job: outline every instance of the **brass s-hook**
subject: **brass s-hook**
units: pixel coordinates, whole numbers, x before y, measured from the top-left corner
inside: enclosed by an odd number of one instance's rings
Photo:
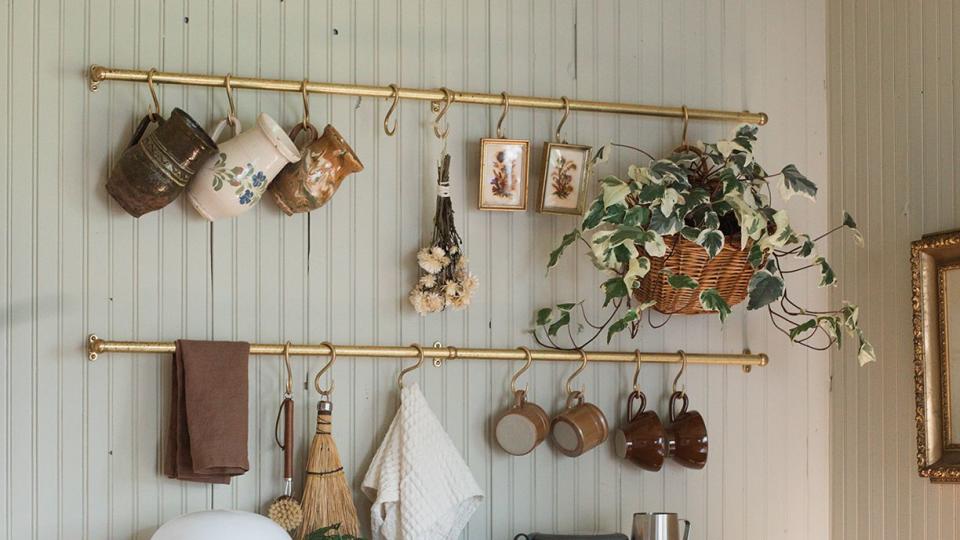
[[[289,355],[289,349],[292,344],[288,341],[284,344],[283,355],[283,359],[287,376],[287,379],[285,389],[285,397],[292,397],[293,382],[293,378]]]
[[[308,93],[306,87],[308,80],[304,79],[301,84],[301,89],[300,89],[302,97],[304,113],[303,114],[302,125],[304,129],[308,129],[310,117],[310,113]]]
[[[640,349],[636,349],[634,353],[635,355],[636,365],[633,377],[633,388],[634,392],[638,393],[642,393],[640,382],[640,375],[642,364]]]
[[[504,139],[505,137],[502,130],[502,125],[507,114],[509,109],[509,95],[505,92],[501,92],[502,100],[502,111],[497,124],[496,129],[497,138]]]
[[[441,131],[440,123],[445,117],[451,104],[452,104],[455,98],[455,94],[445,87],[440,87],[444,95],[444,103],[442,107],[435,118],[433,128],[435,135],[441,139],[446,139],[449,131],[449,123],[444,121],[444,127]]]
[[[587,367],[588,359],[586,352],[581,349],[578,351],[581,357],[581,365],[566,379],[565,386],[565,390],[568,395],[569,396],[575,393],[582,394],[582,390],[574,390],[572,387],[572,381]]]
[[[231,82],[232,74],[228,73],[224,79],[224,85],[228,101],[229,111],[227,119],[228,123],[233,126],[235,134],[240,129],[234,97]]]
[[[685,394],[685,386],[678,388],[678,384],[682,376],[684,375],[687,364],[687,357],[684,351],[682,349],[677,351],[681,359],[681,366],[680,370],[675,377],[673,382],[672,389],[674,393],[678,393]]]
[[[563,103],[564,113],[559,123],[556,128],[555,133],[555,142],[560,143],[566,143],[561,137],[561,132],[562,128],[568,117],[570,113],[569,99],[565,96],[562,96],[561,99]]]
[[[687,138],[689,119],[689,112],[687,106],[683,104],[682,109],[682,117],[683,121],[682,134],[682,140],[681,147],[685,149],[688,145],[687,142]]]
[[[328,398],[334,390],[335,384],[331,372],[330,380],[330,384],[329,388],[325,389],[321,387],[320,380],[323,374],[330,370],[333,366],[336,360],[336,347],[331,343],[327,341],[320,343],[330,349],[330,359],[320,370],[315,377],[314,383],[316,391],[323,397]]]
[[[398,126],[398,122],[396,118],[394,119],[392,128],[388,127],[388,121],[395,112],[398,106],[399,100],[399,91],[398,86],[394,84],[390,84],[389,87],[392,91],[392,97],[393,101],[385,117],[384,116],[383,126],[384,132],[389,136],[394,136]]]
[[[398,375],[397,380],[400,389],[403,390],[403,377],[408,373],[416,370],[421,367],[425,357],[424,352],[422,348],[419,344],[414,343],[410,346],[416,349],[418,353],[418,358],[417,363],[413,365],[406,368],[402,369]]]
[[[147,83],[149,91],[150,92],[154,107],[154,113],[150,113],[162,118],[160,102],[153,81],[154,76],[157,72],[157,68],[151,68],[148,73],[147,78]]]
[[[522,346],[517,348],[525,353],[525,363],[511,378],[510,385],[511,391],[515,394],[519,391],[516,386],[517,380],[532,366],[533,359],[531,351],[526,346]],[[521,391],[526,392],[529,385],[525,385],[525,388]]]

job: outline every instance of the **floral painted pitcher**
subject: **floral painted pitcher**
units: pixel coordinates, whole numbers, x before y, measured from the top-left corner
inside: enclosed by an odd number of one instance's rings
[[[188,197],[196,210],[208,220],[212,221],[222,218],[236,216],[250,209],[258,202],[272,180],[284,166],[300,159],[299,150],[276,122],[264,112],[258,116],[256,127],[242,132],[239,122],[233,117],[222,120],[215,129],[211,137],[216,141],[229,123],[233,128],[234,136],[218,146],[221,152],[206,162],[188,187]]]

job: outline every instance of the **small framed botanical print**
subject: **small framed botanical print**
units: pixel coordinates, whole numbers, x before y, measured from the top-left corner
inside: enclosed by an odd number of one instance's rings
[[[543,173],[540,184],[540,195],[538,211],[542,213],[551,213],[580,215],[584,212],[586,196],[586,171],[591,147],[563,143],[547,142],[544,146],[544,160]]]
[[[497,138],[483,138],[481,142],[481,162],[479,196],[479,208],[485,210],[525,210],[527,204],[529,141]]]

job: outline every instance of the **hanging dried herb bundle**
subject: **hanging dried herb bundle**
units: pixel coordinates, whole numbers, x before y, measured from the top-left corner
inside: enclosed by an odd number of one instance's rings
[[[411,304],[420,315],[442,311],[448,307],[455,309],[462,309],[468,306],[472,295],[478,285],[478,278],[467,269],[467,258],[462,251],[462,242],[454,223],[454,216],[449,189],[449,178],[450,156],[445,153],[438,168],[437,193],[433,235],[431,245],[418,251],[417,258],[420,270],[417,283],[411,291],[409,297]]]

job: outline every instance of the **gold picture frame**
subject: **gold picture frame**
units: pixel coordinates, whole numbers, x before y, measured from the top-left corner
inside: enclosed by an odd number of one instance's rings
[[[543,163],[538,204],[538,212],[553,214],[581,215],[585,212],[587,184],[587,167],[590,157],[590,146],[554,142],[544,142]],[[566,171],[562,171],[563,165],[556,162],[558,160],[574,168],[570,172],[576,172],[576,178],[572,178]],[[555,173],[562,176],[557,179],[551,178]],[[562,187],[553,185],[557,182],[564,182]],[[570,190],[566,196],[560,195],[566,189]],[[570,178],[565,183],[562,178]],[[573,202],[572,207],[568,202]]]
[[[917,459],[919,474],[935,482],[960,482],[960,442],[954,438],[960,431],[953,426],[953,421],[960,420],[960,415],[950,414],[955,402],[960,406],[960,395],[953,396],[951,380],[951,364],[960,360],[960,339],[951,344],[953,332],[960,327],[960,295],[954,291],[960,291],[960,230],[928,235],[911,244],[913,329],[914,349],[915,416],[917,428]],[[960,381],[960,375],[952,377]]]
[[[480,145],[480,173],[478,197],[478,207],[482,210],[505,211],[525,211],[527,206],[528,190],[529,140],[494,138],[483,138]]]

